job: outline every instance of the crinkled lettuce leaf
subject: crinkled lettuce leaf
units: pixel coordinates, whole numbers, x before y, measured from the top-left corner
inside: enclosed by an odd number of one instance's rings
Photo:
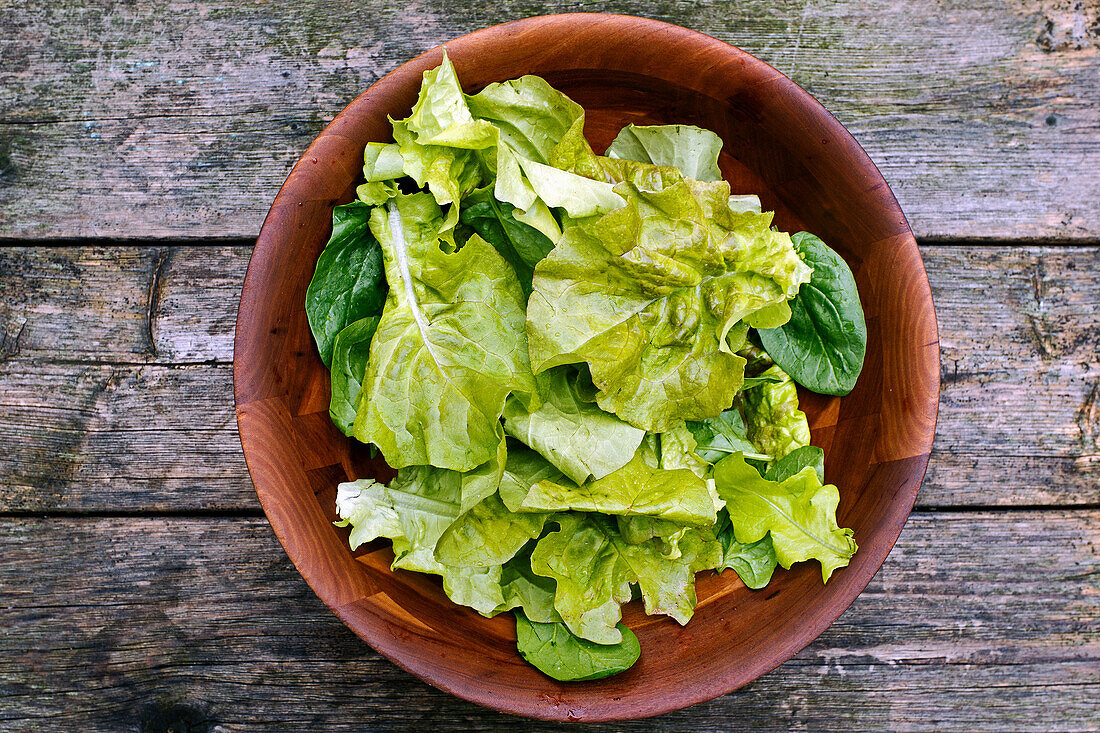
[[[439,539],[459,514],[462,475],[456,472],[423,466],[402,470],[388,487],[369,479],[339,484],[337,498],[338,526],[352,526],[349,542],[353,548],[377,538],[391,538],[395,557],[391,568],[440,575],[447,595],[457,603],[469,606],[484,614],[493,613],[504,604],[500,566],[480,567],[450,566],[435,560],[435,549]]]
[[[796,385],[786,373],[777,366],[771,366],[762,376],[780,377],[780,381],[765,383],[744,393],[743,406],[747,436],[757,453],[769,455],[775,460],[782,458],[797,448],[809,445],[811,436],[806,415],[800,410]]]
[[[386,300],[387,288],[383,267],[382,249],[368,227],[372,208],[360,201],[334,207],[332,215],[332,233],[316,264],[314,273],[306,293],[306,311],[311,330],[323,363],[330,367],[334,343],[338,334],[350,323],[366,317],[379,315]]]
[[[517,509],[522,512],[531,511],[551,512],[572,510],[598,512],[609,515],[643,515],[697,527],[706,527],[714,524],[720,503],[710,484],[687,469],[664,469],[651,466],[644,458],[641,446],[633,458],[621,468],[603,477],[579,485],[567,480],[561,481],[541,480],[532,486]]]
[[[838,527],[836,516],[840,496],[835,485],[823,485],[812,467],[807,467],[782,482],[770,481],[764,478],[738,454],[719,462],[714,468],[713,474],[718,494],[726,503],[736,541],[745,544],[755,543],[769,534],[779,564],[788,570],[793,563],[814,559],[821,563],[823,581],[827,581],[835,569],[847,566],[857,547],[852,530]]]
[[[683,420],[711,418],[730,406],[741,386],[745,360],[733,352],[743,344],[749,326],[780,323],[790,316],[787,301],[810,274],[791,246],[789,236],[770,230],[771,214],[733,214],[728,207],[729,187],[725,182],[703,183],[683,179],[678,171],[635,163],[633,178],[614,187],[629,202],[619,210],[568,226],[552,252],[536,266],[527,324],[532,366],[537,373],[562,364],[586,362],[599,392],[599,406],[650,432],[663,432]]]
[[[371,220],[372,230],[382,246],[390,289],[386,306],[373,338],[364,386],[371,399],[362,401],[353,427],[356,439],[377,445],[392,467],[429,465],[465,472],[489,460],[499,448],[502,435],[499,419],[509,393],[535,394],[523,331],[524,298],[513,270],[493,247],[475,235],[457,252],[446,253],[440,245],[441,212],[431,197],[423,193],[396,197],[384,207],[376,208]]]
[[[647,613],[669,615],[684,625],[693,614],[696,600],[693,576],[698,570],[716,567],[722,557],[721,547],[711,531],[692,530],[680,541],[681,557],[673,559],[665,556],[656,542],[629,545],[620,536],[612,519],[601,514],[558,514],[559,529],[542,536],[532,553],[531,566],[534,573],[557,580],[554,605],[571,632],[582,638],[601,644],[619,644],[623,636],[616,626],[621,617],[620,605],[632,598],[631,584],[638,584]]]
[[[701,478],[706,478],[710,469],[710,463],[699,455],[699,447],[695,436],[686,423],[679,423],[659,436],[659,466],[664,469],[688,469]]]
[[[518,155],[536,163],[548,164],[551,152],[575,121],[583,118],[584,109],[538,76],[525,76],[505,82],[490,84],[477,94],[465,98],[472,117],[492,123],[498,131],[500,140]]]
[[[585,401],[578,391],[574,369],[563,367],[548,372],[543,400],[535,410],[528,409],[523,400],[509,398],[503,412],[505,432],[537,451],[577,484],[582,484],[590,477],[600,479],[627,464],[633,457],[646,432]]]
[[[716,181],[722,178],[718,163],[718,157],[722,147],[722,141],[718,135],[711,131],[691,125],[670,125],[638,126],[631,124],[622,129],[607,150],[607,157],[632,160],[662,166],[674,166],[686,177],[701,181]]]
[[[494,493],[457,518],[441,536],[435,551],[437,559],[444,564],[463,567],[501,565],[512,559],[528,540],[538,538],[550,513],[512,513],[504,504],[498,494]]]

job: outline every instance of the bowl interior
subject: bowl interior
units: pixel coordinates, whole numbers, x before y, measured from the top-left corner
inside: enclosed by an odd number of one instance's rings
[[[874,165],[840,124],[804,91],[761,61],[716,40],[665,23],[618,16],[572,15],[530,19],[481,31],[446,44],[467,91],[527,73],[538,74],[586,108],[586,136],[601,152],[624,124],[688,123],[712,129],[725,141],[720,164],[735,193],[757,193],[784,231],[810,230],[842,254],[854,271],[867,318],[869,341],[865,368],[854,392],[843,399],[802,393],[815,443],[826,451],[826,480],[841,487],[840,525],[853,528],[861,551],[823,587],[816,562],[779,572],[764,591],[748,591],[732,572],[698,575],[698,611],[686,628],[667,618],[647,617],[637,603],[626,606],[623,617],[640,638],[643,656],[632,670],[606,680],[577,684],[556,683],[520,660],[510,613],[490,620],[448,601],[434,578],[387,569],[393,555],[384,541],[349,552],[346,530],[332,527],[336,483],[368,475],[387,481],[394,472],[339,432],[328,419],[329,378],[313,347],[303,305],[305,290],[329,233],[332,206],[351,199],[365,142],[391,139],[386,115],[405,117],[417,93],[421,72],[439,63],[439,48],[404,65],[359,97],[327,127],[293,170],[264,223],[246,278],[239,315],[234,369],[238,420],[246,459],[265,512],[292,560],[319,596],[359,635],[398,664],[446,691],[497,709],[548,719],[606,720],[658,714],[729,692],[781,663],[811,641],[846,609],[881,565],[909,514],[927,463],[938,401],[939,355],[930,291],[914,239],[895,200]]]

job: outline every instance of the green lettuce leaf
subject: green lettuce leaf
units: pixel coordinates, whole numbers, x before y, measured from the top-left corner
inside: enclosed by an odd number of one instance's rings
[[[391,568],[440,575],[447,596],[457,603],[469,606],[484,614],[492,614],[504,605],[501,566],[483,567],[448,566],[435,560],[435,548],[441,536],[458,516],[462,475],[456,472],[421,466],[402,470],[388,487],[369,479],[339,484],[337,498],[338,526],[352,526],[349,542],[353,549],[366,542],[379,538],[391,538],[395,558]]]
[[[686,177],[701,181],[716,181],[722,178],[718,165],[718,158],[723,143],[717,134],[695,126],[679,125],[636,126],[632,124],[623,128],[607,150],[607,157],[632,160],[662,166],[674,166]]]
[[[620,605],[632,598],[631,584],[638,583],[647,614],[668,614],[684,625],[693,614],[696,600],[693,576],[698,570],[716,567],[722,557],[721,547],[713,534],[692,529],[680,542],[681,558],[667,558],[656,543],[629,544],[622,540],[611,518],[596,514],[564,514],[558,516],[559,530],[551,532],[538,541],[530,560],[534,573],[557,580],[554,605],[571,632],[582,638],[601,644],[617,644],[623,639],[616,625],[621,617]]]
[[[510,511],[520,511],[523,502],[532,486],[542,480],[548,480],[554,482],[568,482],[567,478],[541,455],[526,446],[514,442],[508,451],[507,462],[499,486],[500,497]]]
[[[780,459],[797,448],[809,445],[811,438],[806,414],[800,410],[796,385],[778,366],[772,366],[762,376],[778,376],[782,381],[766,383],[744,393],[743,406],[748,438],[758,453],[769,455],[776,459]]]
[[[386,300],[387,288],[384,276],[382,250],[368,228],[372,207],[360,202],[334,207],[332,216],[333,228],[329,241],[318,259],[314,274],[306,293],[306,311],[312,333],[322,360],[326,367],[330,366],[334,343],[338,334],[349,324],[362,318],[379,315]]]
[[[457,518],[441,536],[435,551],[436,557],[442,564],[465,567],[501,565],[512,559],[528,540],[538,538],[550,513],[516,513],[509,511],[497,493],[493,494]]]
[[[506,403],[503,414],[505,432],[539,452],[574,482],[581,485],[590,477],[600,479],[627,464],[633,457],[644,436],[645,432],[585,401],[578,392],[574,370],[565,367],[549,371],[544,399],[536,410],[529,410],[520,399],[512,398]]]
[[[399,145],[394,143],[367,142],[364,151],[364,164],[363,168],[364,180],[369,183],[377,183],[390,182],[405,175]]]
[[[743,344],[748,326],[779,325],[789,314],[786,304],[810,274],[794,252],[787,235],[770,230],[770,214],[733,214],[728,208],[729,187],[724,182],[702,183],[682,179],[674,169],[637,165],[635,179],[661,188],[646,191],[627,181],[614,188],[629,204],[604,216],[568,227],[552,252],[535,269],[527,326],[532,364],[537,373],[562,364],[588,362],[601,407],[650,432],[662,432],[685,419],[697,420],[715,416],[730,406],[741,385],[745,360],[732,352]]]
[[[677,559],[683,555],[678,545],[691,528],[687,526],[673,522],[648,516],[616,515],[615,518],[618,530],[624,542],[634,545],[641,544],[653,540],[657,545],[662,556],[672,559]]]
[[[339,520],[334,524],[339,527],[352,527],[349,537],[349,543],[352,550],[377,538],[404,538],[402,526],[396,510],[387,494],[387,486],[369,478],[338,484],[336,506]]]
[[[556,583],[553,579],[537,575],[531,569],[531,556],[535,543],[530,541],[513,559],[504,564],[502,568],[501,585],[504,603],[500,611],[520,608],[529,620],[541,623],[559,623],[563,620],[554,607],[554,597],[556,589]]]
[[[757,590],[766,586],[770,581],[778,562],[770,535],[766,534],[762,539],[752,543],[741,543],[737,541],[728,513],[723,512],[718,523],[719,528],[718,538],[723,548],[723,559],[717,570],[721,572],[728,568],[734,570],[746,587]]]
[[[857,547],[852,530],[839,528],[836,518],[839,495],[835,486],[822,484],[813,468],[808,467],[781,482],[770,481],[764,478],[738,454],[720,461],[715,467],[713,474],[718,494],[725,499],[736,541],[745,544],[756,543],[770,533],[773,547],[779,564],[788,570],[794,562],[816,559],[821,563],[823,582],[828,580],[834,570],[847,566]]]
[[[432,198],[423,193],[397,197],[373,214],[370,226],[383,247],[387,278],[391,285],[386,307],[373,338],[364,386],[371,398],[362,402],[353,427],[356,439],[377,445],[391,466],[431,465],[465,472],[489,460],[498,450],[502,435],[499,419],[507,396],[513,392],[535,394],[522,327],[524,316],[523,296],[513,271],[493,247],[475,235],[457,252],[447,254],[440,246],[441,213]]]
[[[541,511],[545,512],[573,510],[599,512],[609,515],[643,515],[698,527],[714,525],[720,503],[708,482],[686,469],[668,470],[651,466],[644,460],[642,447],[634,457],[623,467],[603,477],[581,485],[566,481],[541,480],[532,486],[518,508],[522,511]]]
[[[709,463],[699,455],[699,447],[695,435],[686,423],[680,423],[669,430],[659,435],[659,447],[660,453],[659,466],[664,469],[688,469],[701,478],[706,478],[710,469]]]
[[[465,199],[460,215],[460,220],[471,227],[484,239],[494,246],[515,271],[526,296],[530,294],[534,268],[553,248],[554,242],[540,230],[516,219],[516,208],[511,204],[496,200],[487,187],[474,192]]]
[[[354,422],[362,392],[361,388],[369,358],[370,345],[380,317],[370,316],[353,322],[339,332],[334,343],[330,367],[331,395],[329,413],[334,424],[347,436],[352,436]]]
[[[575,121],[583,118],[583,108],[537,76],[525,76],[509,81],[491,84],[477,94],[465,98],[473,117],[492,123],[498,131],[500,142],[525,159],[548,165],[551,152]]]
[[[616,626],[623,639],[618,644],[608,645],[597,644],[573,635],[563,623],[540,623],[529,620],[521,613],[516,613],[517,645],[520,656],[548,676],[561,681],[578,681],[599,679],[623,672],[631,667],[640,655],[640,645],[636,636],[622,623]]]

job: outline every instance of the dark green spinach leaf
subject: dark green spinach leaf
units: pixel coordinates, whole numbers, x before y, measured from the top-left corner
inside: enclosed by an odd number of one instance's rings
[[[727,568],[733,569],[748,588],[756,590],[763,588],[769,583],[778,563],[777,557],[769,533],[756,542],[746,544],[738,542],[735,537],[733,528],[724,509],[720,519],[721,529],[718,534],[718,538],[722,545],[724,554],[722,564],[716,569],[720,572]]]
[[[360,396],[362,382],[366,372],[371,341],[380,320],[380,316],[370,316],[351,323],[336,336],[331,359],[331,383],[330,416],[334,423],[347,436],[351,436]]]
[[[783,381],[782,376],[775,374],[765,373],[758,376],[752,377],[745,376],[742,387],[742,391],[754,388],[766,384],[775,383],[779,383]]]
[[[717,416],[700,421],[687,421],[686,425],[697,443],[696,453],[709,463],[713,464],[729,455],[740,452],[748,458],[763,461],[771,461],[771,456],[758,453],[748,438],[746,425],[740,412],[736,407],[721,413]]]
[[[813,467],[820,481],[824,484],[824,452],[821,448],[814,446],[803,446],[790,452],[771,465],[764,477],[771,481],[781,482],[798,473],[806,467]]]
[[[801,286],[797,295],[790,303],[792,314],[789,322],[777,328],[759,330],[760,341],[770,357],[798,383],[814,392],[833,395],[845,395],[851,392],[862,369],[867,343],[866,323],[852,272],[842,258],[819,238],[806,232],[798,232],[791,237],[795,248],[804,262],[814,268],[811,280]]]
[[[561,681],[580,681],[604,678],[627,670],[636,662],[640,654],[640,645],[637,638],[630,629],[620,622],[617,627],[622,634],[622,642],[608,645],[599,644],[574,636],[563,623],[537,623],[526,618],[521,612],[516,611],[516,619],[518,651],[524,659],[548,676]]]
[[[323,363],[330,367],[333,348],[337,335],[349,324],[362,318],[381,314],[388,290],[385,280],[381,247],[370,232],[368,224],[372,207],[359,201],[333,208],[333,229],[328,243],[318,259],[313,277],[307,290],[305,307],[311,330]]]

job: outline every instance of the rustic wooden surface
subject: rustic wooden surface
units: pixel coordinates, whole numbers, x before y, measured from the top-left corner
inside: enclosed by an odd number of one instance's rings
[[[847,614],[798,657],[738,693],[657,719],[613,729],[1100,729],[1100,69],[1100,4],[1092,0],[943,3],[857,2],[499,2],[480,10],[446,2],[292,3],[30,3],[0,0],[0,536],[0,728],[7,730],[270,730],[513,729],[518,722],[446,696],[402,672],[357,640],[319,602],[289,563],[258,510],[237,441],[231,402],[232,329],[250,242],[290,165],[330,117],[371,82],[420,50],[484,25],[543,11],[598,10],[648,15],[700,30],[756,53],[814,93],[857,136],[888,179],[919,237],[936,301],[942,351],[940,423],[929,471],[914,514],[882,571]]]

